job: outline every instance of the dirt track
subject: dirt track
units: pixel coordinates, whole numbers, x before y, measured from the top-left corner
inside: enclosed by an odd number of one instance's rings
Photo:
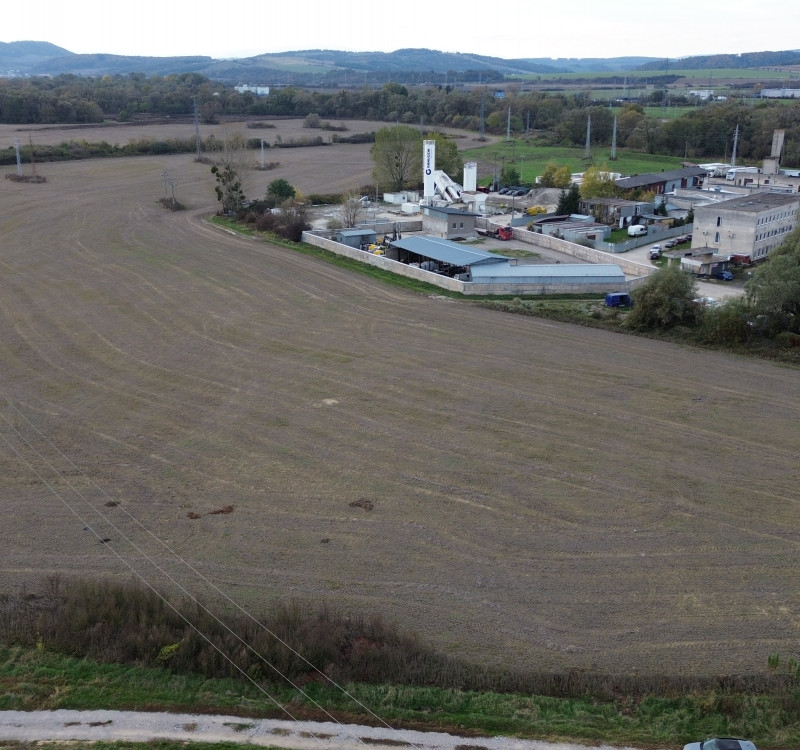
[[[427,732],[326,722],[264,720],[227,716],[107,711],[74,711],[60,710],[30,712],[12,711],[0,712],[0,739],[28,742],[56,741],[65,742],[108,742],[112,741],[145,742],[153,740],[191,742],[224,743],[289,748],[293,750],[364,750],[370,747],[400,746],[415,750],[576,750],[592,750],[592,746],[501,737],[462,737],[442,732]],[[598,750],[611,750],[610,746],[594,746]]]
[[[4,589],[58,569],[65,575],[130,575],[128,564],[155,582],[164,577],[141,557],[145,552],[200,597],[210,595],[196,574],[179,566],[139,522],[239,602],[254,607],[279,597],[326,598],[354,610],[383,612],[450,652],[480,661],[552,669],[580,667],[627,671],[714,672],[764,669],[768,653],[793,651],[798,639],[798,474],[800,398],[797,370],[625,336],[491,312],[463,303],[400,292],[294,252],[222,233],[201,220],[214,206],[209,170],[185,156],[42,165],[45,185],[18,185],[0,179],[0,498],[0,577]],[[353,163],[350,150],[333,167],[321,160],[347,146],[292,151],[299,174],[318,176],[316,189],[337,190],[340,163]],[[191,210],[173,215],[159,207],[165,168],[178,181],[177,195]],[[207,514],[232,504],[233,513]],[[265,185],[276,173],[257,173]]]

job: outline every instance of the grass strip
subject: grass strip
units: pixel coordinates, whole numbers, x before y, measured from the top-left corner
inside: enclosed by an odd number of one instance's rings
[[[783,748],[800,746],[800,690],[778,695],[750,695],[718,692],[672,697],[619,698],[605,701],[594,698],[564,699],[532,695],[486,693],[412,686],[350,684],[345,687],[356,701],[329,685],[311,682],[300,692],[288,686],[265,685],[265,691],[298,718],[310,720],[325,718],[314,702],[345,723],[376,723],[363,704],[393,727],[443,731],[470,736],[505,736],[625,745],[675,747],[692,740],[715,735],[752,737],[760,748]],[[87,660],[54,654],[41,649],[0,646],[0,710],[108,709],[227,714],[253,718],[287,718],[266,695],[249,682],[226,679],[207,679],[199,675],[176,675],[164,669],[95,664]]]

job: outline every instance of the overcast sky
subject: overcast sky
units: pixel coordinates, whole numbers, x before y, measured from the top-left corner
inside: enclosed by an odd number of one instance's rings
[[[642,2],[627,0],[522,0],[518,2],[493,2],[489,0],[430,0],[390,2],[375,0],[276,0],[246,3],[202,0],[79,0],[39,0],[34,11],[5,9],[0,41],[36,40],[50,42],[75,53],[104,53],[151,56],[206,55],[216,58],[253,56],[260,53],[313,49],[387,52],[410,47],[510,58],[647,56],[673,59],[690,55],[800,49],[800,2],[796,0],[669,0]]]

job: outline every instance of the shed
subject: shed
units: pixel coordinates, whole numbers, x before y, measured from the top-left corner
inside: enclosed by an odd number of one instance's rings
[[[428,206],[423,208],[423,231],[445,239],[465,239],[475,237],[475,219],[479,214],[448,207]]]
[[[338,231],[335,236],[335,241],[359,250],[362,246],[371,244],[376,242],[377,238],[377,232],[373,229],[357,228],[351,229],[343,229]]]
[[[500,263],[476,265],[470,268],[471,281],[484,284],[525,284],[539,287],[546,286],[555,288],[580,287],[585,290],[595,289],[603,292],[617,290],[625,285],[625,275],[621,268],[614,264],[520,264],[513,258]]]

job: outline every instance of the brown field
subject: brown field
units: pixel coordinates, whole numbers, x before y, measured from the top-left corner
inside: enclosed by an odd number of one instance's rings
[[[48,182],[36,185],[0,181],[0,592],[23,584],[37,588],[45,574],[132,577],[132,570],[173,592],[167,573],[200,597],[213,598],[201,573],[237,602],[255,609],[277,599],[327,600],[357,612],[382,612],[447,652],[480,662],[546,669],[593,668],[617,672],[720,673],[764,670],[770,652],[792,653],[799,639],[800,378],[797,369],[485,310],[471,304],[403,292],[286,249],[221,232],[201,220],[215,208],[209,169],[184,156],[39,165]],[[283,175],[305,192],[345,189],[370,173],[368,148],[343,146],[279,152],[283,171],[251,174],[252,186]],[[173,214],[160,208],[164,168],[177,180],[176,195],[190,210]],[[191,562],[192,570],[176,562],[170,550]]]

